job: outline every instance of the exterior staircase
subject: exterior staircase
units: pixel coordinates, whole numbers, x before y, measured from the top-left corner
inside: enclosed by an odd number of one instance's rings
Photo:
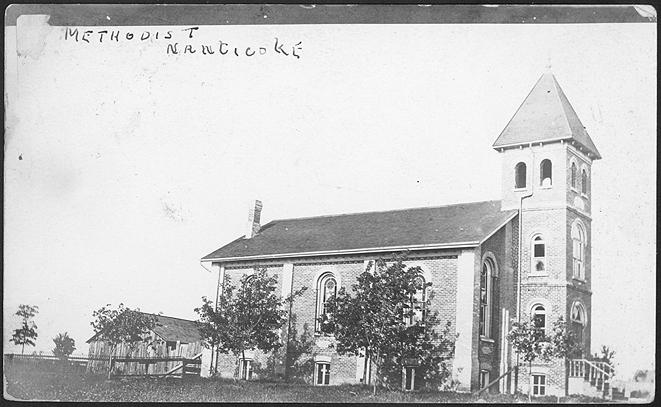
[[[613,366],[606,362],[598,361],[592,361],[585,359],[571,359],[569,363],[568,388],[568,394],[580,394],[599,398],[612,399],[612,393],[611,382],[614,374],[614,370]]]

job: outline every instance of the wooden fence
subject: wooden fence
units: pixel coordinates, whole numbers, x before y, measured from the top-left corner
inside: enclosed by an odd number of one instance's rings
[[[64,359],[54,356],[46,355],[4,354],[4,368],[25,367],[47,371],[60,371],[64,370],[68,372],[81,373],[81,374],[86,372],[89,359],[84,357],[71,357]]]
[[[201,352],[189,358],[185,357],[113,357],[110,365],[113,371],[112,377],[124,377],[128,376],[137,377],[175,377],[182,378],[199,377],[201,372]],[[36,355],[4,354],[4,366],[9,369],[20,366],[58,373],[64,371],[68,373],[74,372],[80,374],[91,372],[90,366],[93,364],[98,368],[105,364],[105,368],[102,372],[98,369],[93,373],[108,373],[109,358],[95,357],[90,358],[80,357],[72,357],[65,359],[47,355]],[[163,366],[171,366],[166,370],[162,370]]]
[[[118,375],[163,375],[182,363],[184,359],[196,359],[198,354],[202,353],[202,346],[200,342],[189,343],[185,344],[177,343],[175,347],[170,347],[164,342],[149,346],[145,343],[130,344],[122,343],[113,348],[106,341],[94,341],[89,343],[89,358],[88,371],[92,373],[107,374],[109,367],[109,357],[112,352],[112,359],[118,362],[113,362],[113,367]]]
[[[171,358],[157,357],[135,358],[112,358],[111,365],[112,377],[125,376],[151,376],[189,378],[188,377],[200,376],[201,370],[201,353],[191,358]],[[174,367],[164,372],[157,368],[164,363],[175,363]],[[123,369],[121,365],[124,365]]]

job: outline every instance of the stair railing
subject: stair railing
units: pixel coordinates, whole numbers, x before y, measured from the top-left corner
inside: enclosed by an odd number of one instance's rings
[[[581,377],[592,385],[606,393],[610,388],[609,384],[614,372],[613,366],[606,362],[600,361],[592,361],[585,359],[573,359],[569,361],[569,377]]]

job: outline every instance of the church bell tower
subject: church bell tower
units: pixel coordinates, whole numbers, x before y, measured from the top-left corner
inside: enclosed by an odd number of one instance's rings
[[[590,351],[591,311],[591,203],[593,198],[591,188],[591,166],[601,156],[553,74],[549,72],[542,75],[492,146],[502,155],[502,210],[520,209],[518,228],[520,247],[515,247],[520,283],[518,305],[520,321],[529,321],[550,331],[555,321],[562,316],[580,340],[587,355]],[[563,363],[540,363],[532,367],[531,375],[547,377],[551,385],[564,392],[566,371]],[[523,380],[524,390],[528,380]]]

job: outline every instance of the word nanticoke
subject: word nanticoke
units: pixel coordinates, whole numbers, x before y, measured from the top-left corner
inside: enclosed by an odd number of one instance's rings
[[[276,37],[274,40],[273,45],[256,47],[234,46],[221,40],[216,44],[212,45],[208,44],[196,44],[198,45],[188,44],[182,45],[177,42],[167,44],[167,54],[192,54],[199,53],[202,55],[228,55],[238,57],[254,57],[271,53],[275,53],[284,56],[291,56],[299,59],[302,48],[302,42],[300,41],[293,45],[287,45]]]

